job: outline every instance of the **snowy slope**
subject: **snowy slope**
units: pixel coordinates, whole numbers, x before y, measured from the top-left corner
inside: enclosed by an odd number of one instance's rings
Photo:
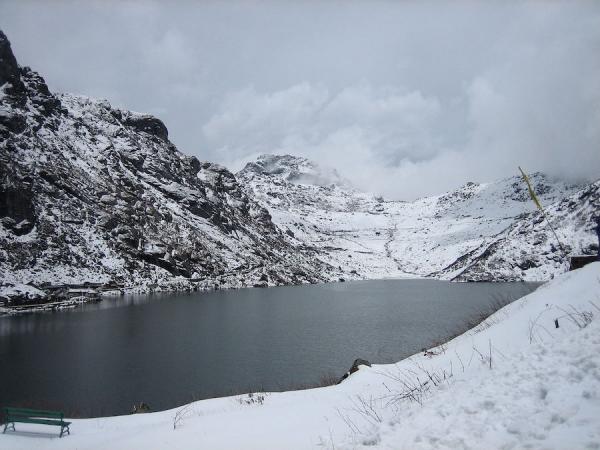
[[[514,241],[506,234],[520,223],[519,230],[528,230],[528,223],[539,221],[525,185],[518,176],[484,184],[468,183],[456,190],[440,195],[409,202],[385,201],[379,197],[356,191],[333,171],[324,169],[305,159],[288,155],[263,155],[236,174],[249,194],[270,211],[274,222],[297,240],[297,244],[315,248],[327,254],[321,258],[346,272],[347,277],[379,278],[393,276],[430,276],[468,280],[488,279],[492,280],[515,279],[545,280],[565,269],[564,261],[557,265],[551,256],[539,263],[540,270],[522,269],[520,250],[527,247],[527,241],[550,240],[547,231],[540,228],[519,233],[520,240]],[[569,196],[562,204],[560,211],[572,220],[559,220],[555,225],[560,228],[569,253],[590,253],[594,251],[595,236],[591,228],[590,214],[598,204],[598,191],[590,185],[591,192],[586,198],[587,205],[583,210],[579,201],[569,199],[571,195],[578,196],[583,185],[569,184],[537,172],[530,177],[543,205],[556,205]],[[513,245],[512,250],[504,250],[505,261],[483,267],[482,256],[486,249],[500,242]],[[559,211],[551,206],[548,213],[554,218]],[[496,260],[504,258],[498,253]]]
[[[0,439],[0,449],[105,449],[158,448],[181,449],[199,448],[222,449],[349,449],[365,447],[387,449],[478,449],[523,448],[568,449],[598,448],[600,441],[600,303],[597,293],[600,287],[600,263],[594,263],[580,270],[559,276],[533,293],[503,308],[473,329],[445,344],[395,364],[363,367],[339,385],[303,391],[257,394],[200,401],[176,409],[148,414],[76,420],[71,425],[72,435],[61,439],[50,437],[48,427],[17,424],[18,433],[9,432]]]
[[[391,224],[388,209],[381,199],[354,190],[332,170],[324,169],[304,158],[287,155],[263,155],[255,162],[250,163],[236,175],[248,193],[271,213],[273,221],[291,237],[299,248],[313,248],[319,251],[322,259],[344,271],[346,278],[400,276],[404,274],[387,254],[387,246]]]
[[[150,290],[161,289],[231,287],[311,282],[337,279],[336,271],[316,259],[313,250],[295,248],[286,235],[274,225],[268,212],[246,195],[233,174],[224,168],[180,153],[169,140],[166,126],[156,117],[113,108],[108,102],[70,95],[55,95],[50,93],[42,77],[28,68],[19,67],[5,36],[0,33],[0,252],[0,290],[8,296],[20,284],[32,282],[36,285],[91,282]]]
[[[598,246],[592,218],[600,214],[600,180],[569,196],[548,206],[546,212],[552,226],[556,231],[560,244],[558,244],[547,222],[539,212],[529,213],[513,224],[491,242],[486,242],[442,271],[443,275],[459,273],[456,279],[463,280],[495,279],[500,280],[543,280],[563,271],[568,267],[563,255],[598,254]]]

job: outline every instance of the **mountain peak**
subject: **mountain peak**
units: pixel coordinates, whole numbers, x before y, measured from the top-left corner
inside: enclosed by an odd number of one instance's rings
[[[26,109],[35,110],[34,115],[47,117],[60,106],[60,101],[50,92],[46,83],[42,76],[28,67],[20,67],[12,51],[10,42],[5,34],[0,29],[0,96],[4,97],[7,103],[21,112],[4,110],[0,117],[0,135],[5,135],[7,129],[17,132],[23,129],[25,118],[22,114],[22,110]],[[30,105],[26,106],[29,98]]]
[[[12,51],[10,42],[5,34],[0,29],[0,87],[3,87],[7,82],[10,86],[5,86],[4,91],[8,94],[24,91],[24,87],[20,75],[20,70],[16,59]]]
[[[322,166],[306,158],[287,154],[283,155],[269,154],[262,154],[254,161],[249,163],[237,174],[243,177],[261,176],[280,179],[280,180],[295,184],[303,184],[321,186],[327,186],[333,184],[340,186],[347,186],[349,183],[342,178],[335,169]]]

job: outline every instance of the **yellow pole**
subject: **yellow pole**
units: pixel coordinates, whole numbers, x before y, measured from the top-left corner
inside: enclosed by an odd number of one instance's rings
[[[529,192],[531,198],[546,220],[547,223],[555,238],[558,243],[564,258],[566,258],[566,252],[560,241],[545,212],[541,204],[536,195],[532,185],[529,178],[519,165],[519,169],[525,182],[527,185]]]

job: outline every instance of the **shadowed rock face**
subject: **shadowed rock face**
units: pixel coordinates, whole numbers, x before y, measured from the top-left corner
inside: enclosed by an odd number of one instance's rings
[[[116,282],[148,288],[231,287],[253,285],[260,281],[277,284],[323,281],[329,279],[331,268],[320,261],[312,251],[294,248],[287,236],[273,224],[269,213],[245,193],[235,176],[223,167],[181,154],[169,140],[166,126],[157,118],[114,108],[107,102],[70,95],[53,95],[40,75],[29,69],[18,66],[5,35],[0,32],[0,78],[3,82],[0,95],[0,269],[5,283],[29,282],[42,283]]]
[[[162,121],[150,115],[130,114],[123,118],[123,124],[132,127],[135,131],[145,132],[166,140],[168,139],[168,130]]]
[[[0,186],[0,219],[4,227],[13,233],[18,236],[29,233],[34,227],[36,220],[35,209],[33,201],[34,197],[32,189],[32,181],[31,177],[15,172],[7,172],[8,164],[3,164],[0,168],[0,180],[4,180]]]
[[[24,90],[23,85],[20,79],[20,71],[15,57],[12,51],[9,40],[4,33],[0,30],[0,87],[6,83],[10,84],[12,91],[9,93],[22,91]]]

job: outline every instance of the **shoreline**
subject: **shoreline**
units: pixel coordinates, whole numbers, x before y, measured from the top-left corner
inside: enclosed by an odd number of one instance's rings
[[[341,278],[322,281],[295,283],[254,285],[232,285],[218,283],[213,280],[191,281],[187,279],[173,280],[165,284],[148,283],[131,286],[115,286],[111,284],[104,284],[94,287],[88,286],[96,283],[85,282],[74,284],[51,285],[44,287],[38,287],[31,284],[16,283],[11,285],[31,287],[46,294],[29,300],[23,296],[15,296],[18,303],[14,305],[6,305],[12,299],[0,294],[0,299],[7,298],[4,303],[0,302],[0,317],[56,311],[73,309],[88,303],[97,303],[106,298],[122,297],[130,295],[150,295],[159,293],[168,294],[248,289],[263,289],[281,287],[287,287],[375,281],[420,280],[443,281],[461,283],[512,283],[517,281],[498,280],[472,281],[442,279],[425,275],[421,276],[413,274],[403,274],[378,277],[367,277],[348,279]],[[54,298],[55,294],[45,291],[58,289],[57,287],[66,288],[67,292]],[[68,295],[74,292],[69,289],[76,289],[79,293],[85,286],[85,295]],[[528,281],[520,280],[519,282],[539,283],[543,284],[551,280],[535,281]]]
[[[0,300],[0,317],[7,316],[72,309],[84,304],[101,302],[104,298],[115,297],[122,297],[128,295],[149,295],[157,293],[166,293],[203,292],[227,290],[235,290],[253,288],[263,289],[268,288],[315,285],[364,281],[415,279],[429,279],[436,280],[435,278],[397,275],[399,276],[366,277],[346,279],[338,277],[325,281],[321,281],[297,283],[269,284],[254,285],[221,283],[216,280],[207,279],[194,281],[185,278],[170,280],[164,284],[150,283],[127,286],[116,286],[108,283],[93,287],[88,286],[99,283],[84,282],[73,284],[52,285],[45,287],[22,283],[9,283],[8,286],[24,286],[46,293],[32,299],[25,296],[12,296],[19,303],[11,306],[5,304],[12,299],[2,295],[2,285],[0,285],[0,299],[6,298],[4,306]],[[83,286],[90,295],[86,300],[83,296],[67,296],[72,288],[81,289]],[[47,291],[59,288],[66,288],[67,292],[52,300],[52,293]]]

